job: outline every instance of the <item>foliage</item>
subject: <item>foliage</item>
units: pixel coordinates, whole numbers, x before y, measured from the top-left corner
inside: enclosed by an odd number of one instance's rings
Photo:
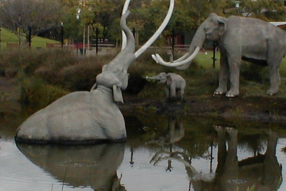
[[[19,100],[23,103],[28,104],[33,107],[36,107],[41,108],[46,106],[54,101],[59,98],[67,94],[68,92],[56,86],[53,86],[46,83],[39,78],[35,78],[33,77],[29,78],[29,77],[24,79],[21,83],[21,100]]]
[[[10,30],[3,28],[1,28],[1,50],[3,50],[7,48],[7,43],[18,44],[19,42],[19,40],[16,35],[11,32]],[[54,40],[51,40],[49,39],[36,36],[32,39],[31,47],[32,49],[41,48],[46,48],[46,44],[49,43],[59,44],[59,42]],[[11,47],[10,50],[14,48],[16,47]]]
[[[242,0],[241,3],[241,5],[240,12],[245,13],[246,16],[250,16],[259,18],[263,20],[270,21],[280,21],[285,20],[285,8],[283,2],[284,1],[277,0],[273,1],[263,0],[256,1]]]
[[[47,91],[51,90],[52,95],[50,100],[55,99],[57,95],[62,95],[63,92],[78,91],[80,90],[89,91],[95,82],[95,78],[101,71],[103,65],[108,63],[116,55],[116,51],[106,55],[101,55],[89,57],[80,57],[76,55],[72,51],[59,49],[33,50],[13,49],[15,50],[5,50],[0,52],[0,68],[2,75],[6,75],[14,73],[27,90],[21,92],[30,95],[27,97],[33,97],[40,94],[33,92],[37,89],[45,89],[45,94],[49,97]],[[199,96],[204,100],[204,95],[208,95],[212,94],[218,84],[219,68],[217,60],[215,68],[212,67],[212,52],[206,54],[201,52],[187,70],[180,71],[173,68],[165,67],[154,63],[150,56],[154,52],[158,53],[167,59],[166,49],[154,49],[152,48],[147,51],[132,64],[129,69],[130,77],[128,88],[124,92],[124,94],[131,94],[143,98],[155,98],[164,99],[164,86],[156,83],[147,81],[145,76],[151,76],[156,75],[161,72],[171,72],[179,74],[187,80],[186,96]],[[240,78],[241,83],[240,90],[244,96],[264,96],[269,85],[268,68],[257,66],[252,64],[242,63]],[[280,69],[281,72],[282,82],[278,95],[275,97],[281,97],[285,96],[285,82],[286,70],[285,59],[283,59]],[[60,92],[62,93],[52,93],[54,91]],[[38,100],[30,98],[27,100]],[[26,99],[27,95],[23,95],[24,98]],[[180,54],[185,54],[182,50]],[[215,56],[219,59],[219,54]],[[46,103],[50,101],[43,101]]]
[[[95,36],[95,28],[99,29],[99,38],[104,39],[108,39],[109,43],[118,44],[121,40],[121,30],[119,25],[120,17],[124,0],[92,1],[63,0],[59,1],[53,0],[24,0],[16,0],[12,1],[6,0],[0,0],[3,4],[0,9],[6,7],[9,15],[0,10],[0,18],[5,16],[7,19],[0,19],[2,26],[11,25],[6,27],[15,32],[19,36],[20,32],[27,34],[27,27],[32,26],[34,34],[44,29],[59,28],[59,24],[63,21],[65,39],[69,39],[71,43],[75,41],[83,41],[83,37],[89,27],[90,41],[94,43]],[[283,1],[275,0],[276,1],[259,0],[255,1],[241,0],[239,8],[235,8],[235,1],[223,0],[176,0],[174,10],[171,19],[163,33],[154,44],[160,46],[166,44],[166,36],[169,36],[174,29],[176,35],[194,28],[195,29],[208,17],[209,13],[213,12],[223,16],[237,15],[256,17],[268,21],[281,21],[285,20],[285,9],[283,5]],[[153,1],[155,0],[145,0],[143,1],[131,1],[129,8],[131,11],[131,15],[128,19],[128,26],[132,29],[136,29],[139,46],[147,41],[161,24],[167,12],[169,4],[169,0]],[[46,5],[39,8],[35,12],[35,8],[41,5]],[[10,13],[11,18],[9,24],[7,20]],[[23,31],[16,30],[20,27]],[[41,13],[38,16],[40,9]],[[21,22],[18,21],[21,17]]]
[[[12,0],[14,1],[8,0],[0,0],[0,25],[5,28],[9,29],[15,33],[19,39],[19,43],[22,44],[27,37],[29,32],[28,29],[30,27],[32,36],[36,35],[45,30],[53,28],[58,27],[60,23],[59,21],[61,9],[57,0]],[[24,39],[22,39],[23,35],[24,33]]]

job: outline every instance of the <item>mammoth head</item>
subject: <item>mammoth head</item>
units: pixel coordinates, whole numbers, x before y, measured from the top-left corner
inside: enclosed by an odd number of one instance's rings
[[[224,34],[226,26],[227,20],[228,19],[219,16],[213,13],[211,13],[208,17],[202,24],[200,27],[202,27],[204,31],[205,35],[205,38],[212,41],[216,41]]]
[[[114,99],[116,97],[120,100],[115,99],[117,101],[123,102],[121,91],[127,88],[129,75],[127,71],[130,65],[156,40],[168,23],[172,13],[174,6],[174,0],[170,0],[170,6],[166,17],[161,25],[151,38],[138,50],[135,53],[135,40],[132,31],[127,27],[126,20],[130,12],[127,8],[129,4],[130,0],[126,0],[123,10],[123,14],[121,18],[120,25],[122,29],[124,35],[123,36],[122,49],[120,53],[109,63],[103,66],[102,71],[96,78],[96,83],[95,88],[98,85],[104,86],[108,88],[113,88]]]
[[[204,43],[206,39],[210,40],[215,41],[219,40],[222,35],[224,34],[226,27],[228,19],[219,16],[213,13],[211,13],[208,17],[199,27],[193,38],[189,48],[189,51],[184,55],[176,60],[169,62],[164,61],[160,55],[158,54],[153,54],[152,57],[156,63],[166,66],[170,67],[174,67],[179,70],[184,70],[188,68],[188,67],[199,52],[199,51],[203,46]]]

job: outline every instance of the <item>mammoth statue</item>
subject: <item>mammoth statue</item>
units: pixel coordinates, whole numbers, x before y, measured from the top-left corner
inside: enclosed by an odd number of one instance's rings
[[[239,76],[241,60],[249,61],[256,64],[269,67],[270,79],[270,88],[266,91],[269,96],[277,93],[280,84],[279,67],[282,59],[285,54],[286,46],[286,33],[281,29],[267,22],[253,18],[247,18],[235,16],[231,16],[227,18],[222,17],[215,14],[211,13],[205,21],[200,26],[195,34],[190,46],[188,53],[176,60],[170,62],[166,62],[157,54],[151,56],[155,61],[160,64],[171,67],[176,67],[176,69],[183,70],[187,68],[203,46],[205,40],[217,41],[221,53],[220,64],[219,84],[218,88],[214,91],[214,95],[226,94],[227,97],[234,97],[239,95]],[[227,84],[230,80],[230,88],[227,92]]]
[[[45,108],[38,111],[21,124],[16,133],[15,137],[16,141],[39,143],[77,144],[95,143],[105,141],[125,141],[127,137],[126,133],[124,117],[118,107],[117,102],[123,102],[121,91],[127,88],[129,75],[127,71],[129,67],[157,38],[161,33],[167,24],[172,14],[174,4],[174,0],[170,0],[170,4],[168,12],[162,24],[154,34],[140,49],[135,52],[135,41],[132,32],[126,24],[126,20],[130,12],[127,9],[131,0],[126,0],[123,9],[123,14],[121,18],[120,25],[124,33],[123,34],[123,44],[121,52],[109,63],[103,66],[102,71],[96,78],[96,84],[92,87],[91,91],[73,92],[57,100],[49,105]]]
[[[162,72],[156,76],[150,77],[147,76],[146,79],[157,80],[159,84],[160,83],[166,84],[165,89],[165,91],[167,99],[175,99],[177,98],[181,100],[183,99],[185,87],[186,87],[186,83],[185,79],[181,76],[177,74],[173,73],[168,73]]]

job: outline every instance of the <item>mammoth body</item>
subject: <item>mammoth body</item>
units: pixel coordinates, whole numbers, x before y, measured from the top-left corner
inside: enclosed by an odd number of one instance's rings
[[[77,92],[71,93],[57,100],[45,108],[37,112],[28,118],[19,128],[15,138],[17,141],[28,142],[51,143],[65,143],[69,144],[86,143],[91,143],[103,141],[117,141],[126,139],[126,132],[124,119],[116,103],[113,101],[111,89],[101,86],[98,87],[98,88],[89,92]]]
[[[181,76],[177,74],[173,73],[167,73],[162,72],[156,76],[150,77],[146,77],[147,79],[156,80],[160,83],[166,84],[165,89],[166,97],[169,98],[176,98],[183,99],[185,87],[186,87],[186,83],[185,79]]]

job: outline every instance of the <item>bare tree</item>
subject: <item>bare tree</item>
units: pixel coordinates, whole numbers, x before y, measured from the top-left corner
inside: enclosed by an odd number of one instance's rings
[[[8,29],[12,31],[16,34],[19,39],[20,44],[24,43],[23,42],[23,35],[27,40],[28,35],[34,36],[38,34],[39,32],[57,27],[59,27],[60,23],[60,19],[61,7],[57,0],[0,0],[0,26]]]

